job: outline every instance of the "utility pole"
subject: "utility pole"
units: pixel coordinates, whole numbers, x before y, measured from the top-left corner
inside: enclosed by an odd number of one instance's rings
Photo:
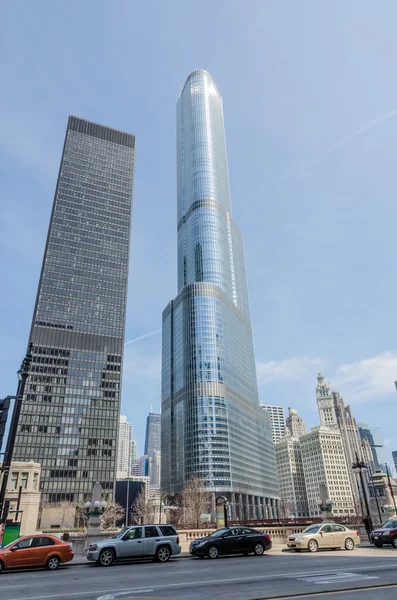
[[[8,438],[5,453],[2,469],[3,478],[0,490],[0,524],[5,521],[3,512],[8,481],[15,442],[19,419],[26,382],[29,376],[29,371],[32,360],[31,350],[34,344],[30,343],[27,352],[17,373],[18,375],[18,385]]]

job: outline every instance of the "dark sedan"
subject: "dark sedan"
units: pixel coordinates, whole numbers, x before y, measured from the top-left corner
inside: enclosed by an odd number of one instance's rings
[[[252,553],[257,556],[261,556],[266,551],[271,549],[272,545],[270,535],[245,527],[233,527],[220,529],[214,532],[207,537],[195,540],[190,544],[190,555],[202,558],[207,557],[214,559],[221,555],[241,554],[246,555]]]
[[[391,544],[395,548],[397,548],[397,519],[390,519],[385,523],[378,529],[371,532],[371,540],[375,546],[380,548],[385,544]]]

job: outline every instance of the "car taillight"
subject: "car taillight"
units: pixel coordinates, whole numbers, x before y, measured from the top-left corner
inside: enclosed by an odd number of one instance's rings
[[[176,542],[179,546],[179,536],[177,536]]]
[[[359,536],[359,532],[357,531],[356,530],[356,535]]]

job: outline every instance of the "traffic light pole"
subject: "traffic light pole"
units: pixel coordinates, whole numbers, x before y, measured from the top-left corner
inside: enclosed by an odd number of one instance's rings
[[[11,465],[12,458],[15,442],[19,419],[26,382],[29,376],[29,370],[32,359],[31,350],[33,345],[29,344],[28,351],[23,360],[19,371],[18,372],[18,385],[14,408],[12,416],[8,438],[4,458],[2,469],[3,478],[0,490],[0,524],[4,522],[4,517],[3,512],[6,493]]]

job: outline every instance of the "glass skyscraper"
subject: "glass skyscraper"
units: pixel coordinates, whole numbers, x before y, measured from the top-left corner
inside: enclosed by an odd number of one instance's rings
[[[217,493],[226,496],[231,501],[236,518],[273,516],[277,511],[277,496],[276,468],[270,417],[259,405],[242,236],[231,216],[231,210],[222,100],[211,76],[206,71],[196,70],[189,75],[177,103],[178,235],[178,295],[163,311],[162,386],[162,489],[169,494],[178,494],[191,475],[197,475],[204,481],[214,500]]]
[[[42,464],[41,482],[42,502],[51,504],[66,501],[81,503],[90,498],[94,482],[99,481],[107,494],[112,498],[116,463],[121,377],[124,338],[135,145],[135,136],[71,116],[68,123],[29,340],[33,345],[31,369],[23,400],[13,460],[34,460]]]
[[[146,429],[145,444],[144,455],[151,455],[155,451],[161,450],[161,415],[156,413],[150,412],[147,418]]]

